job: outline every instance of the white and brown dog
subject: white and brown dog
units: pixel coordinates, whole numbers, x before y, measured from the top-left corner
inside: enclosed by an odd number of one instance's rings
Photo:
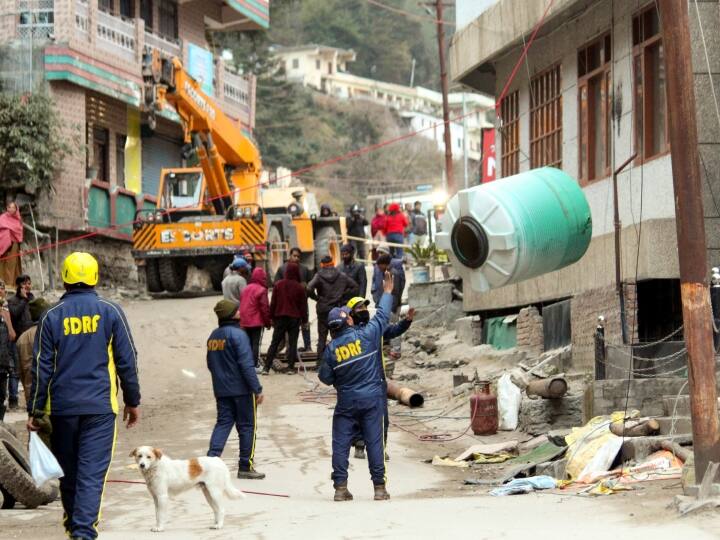
[[[180,460],[171,459],[159,449],[148,446],[141,446],[134,449],[130,454],[135,460],[145,480],[149,491],[153,498],[156,510],[156,526],[150,529],[154,532],[162,532],[168,518],[167,506],[170,497],[197,486],[201,488],[208,503],[214,511],[215,522],[211,529],[219,529],[223,527],[225,512],[223,501],[225,495],[232,499],[245,498],[244,493],[232,485],[230,473],[224,462],[218,457],[203,457]]]

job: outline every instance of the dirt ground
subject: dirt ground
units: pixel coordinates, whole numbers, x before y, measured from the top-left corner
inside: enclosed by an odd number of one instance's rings
[[[720,537],[720,523],[715,512],[680,519],[669,505],[680,489],[677,481],[646,483],[635,491],[599,498],[587,498],[556,492],[494,498],[486,495],[487,488],[462,485],[464,478],[471,475],[468,471],[436,467],[423,462],[435,455],[455,455],[475,442],[495,442],[467,434],[450,443],[425,443],[395,426],[389,436],[388,488],[393,500],[374,503],[366,461],[351,459],[350,489],[356,497],[352,503],[333,503],[330,475],[330,429],[333,398],[307,392],[316,387],[317,376],[311,370],[306,376],[279,374],[262,379],[267,400],[259,408],[259,427],[256,450],[256,467],[267,474],[265,481],[235,481],[244,490],[290,496],[286,498],[251,494],[245,500],[229,501],[225,529],[211,532],[212,513],[199,491],[188,492],[171,502],[171,521],[163,534],[166,539],[213,539],[242,537],[276,539],[305,538],[436,538],[465,535],[481,538],[569,538],[700,539]],[[108,540],[158,538],[149,528],[155,523],[152,501],[143,485],[117,482],[142,480],[127,454],[137,445],[159,446],[171,457],[184,458],[205,454],[215,415],[209,374],[205,366],[204,343],[215,322],[212,309],[217,297],[124,302],[140,355],[140,369],[143,419],[133,431],[120,427],[116,451],[105,492],[100,537]],[[446,391],[431,389],[424,409],[409,417],[407,408],[391,406],[392,421],[417,434],[439,430],[459,434],[467,425],[469,411],[464,406],[451,413],[457,416],[439,423],[431,418],[438,411],[447,411],[450,400],[450,371]],[[0,537],[42,540],[62,537],[60,503],[33,510],[0,511]],[[232,472],[236,470],[237,435],[232,434],[223,456]],[[24,415],[12,412],[7,419],[21,427]],[[427,389],[422,378],[411,383],[419,390]]]

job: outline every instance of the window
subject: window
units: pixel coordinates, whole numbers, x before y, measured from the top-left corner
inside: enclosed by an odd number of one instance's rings
[[[519,118],[518,91],[514,91],[506,96],[502,102],[500,109],[501,123],[500,132],[502,144],[501,164],[502,170],[502,175],[505,177],[519,173]]]
[[[562,103],[560,65],[556,65],[532,78],[530,84],[530,154],[531,168],[546,166],[562,167]]]
[[[116,155],[116,183],[117,187],[125,188],[125,154],[126,136],[117,133],[116,138],[115,157]]]
[[[320,59],[316,59],[316,70],[321,70],[321,61]]]
[[[146,30],[153,30],[153,7],[152,0],[140,0],[140,17],[144,20]]]
[[[127,18],[135,18],[135,0],[120,0],[119,11],[121,16]]]
[[[298,69],[299,67],[299,60],[298,58],[294,58],[292,61],[292,68],[294,69]]]
[[[109,182],[108,159],[108,144],[109,136],[108,129],[94,126],[90,134],[92,137],[93,160],[90,166],[96,169],[95,179],[104,182]]]
[[[161,35],[174,39],[178,39],[178,10],[176,2],[173,0],[160,0],[158,13],[159,19],[158,30]]]
[[[98,0],[98,8],[103,11],[108,13],[112,13],[113,9],[113,0]]]
[[[579,164],[580,180],[586,182],[609,175],[611,164],[611,78],[611,39],[608,33],[578,51]]]
[[[657,11],[654,2],[649,8],[636,15],[633,19],[633,58],[634,110],[634,141],[639,160],[646,160],[665,152],[670,148],[667,136],[667,114],[665,66]]]
[[[328,68],[328,74],[332,75],[333,71],[333,66],[332,62],[328,62],[327,66]]]

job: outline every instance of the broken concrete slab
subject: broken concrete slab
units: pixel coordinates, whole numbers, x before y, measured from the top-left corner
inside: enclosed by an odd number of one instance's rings
[[[524,396],[521,405],[519,419],[519,429],[533,435],[545,434],[551,430],[575,427],[583,425],[583,397],[568,395],[560,399],[530,399]]]

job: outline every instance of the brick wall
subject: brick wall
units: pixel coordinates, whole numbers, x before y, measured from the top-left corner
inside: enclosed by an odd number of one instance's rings
[[[52,98],[62,126],[63,136],[73,148],[73,152],[64,159],[60,171],[56,176],[53,184],[54,192],[42,194],[39,198],[39,210],[37,218],[40,224],[49,227],[59,227],[65,229],[82,230],[85,225],[83,206],[83,191],[86,173],[85,154],[86,135],[85,130],[86,104],[85,89],[65,82],[57,82],[49,85]]]
[[[591,368],[594,364],[594,338],[599,316],[605,316],[605,341],[618,344],[622,342],[619,300],[614,286],[602,288],[594,289],[574,295],[571,300],[571,316],[573,363],[575,367]],[[636,315],[636,288],[634,283],[624,283],[628,335],[633,330],[633,319]],[[637,340],[637,325],[635,325],[635,331],[633,336],[629,336],[632,340]]]
[[[526,351],[532,355],[538,355],[542,354],[544,347],[543,320],[537,308],[530,306],[520,310],[517,320],[517,347],[522,350]]]

